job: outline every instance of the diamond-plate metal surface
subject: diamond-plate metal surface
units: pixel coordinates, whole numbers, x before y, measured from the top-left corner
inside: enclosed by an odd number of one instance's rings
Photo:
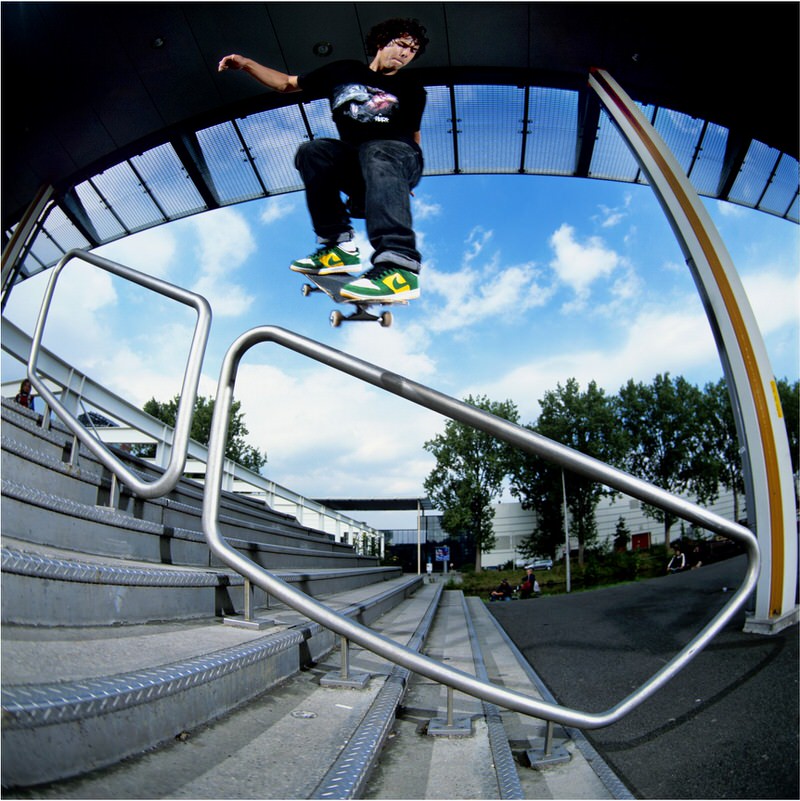
[[[8,548],[0,548],[2,572],[55,580],[131,586],[186,587],[199,587],[216,586],[222,583],[229,585],[243,584],[243,578],[232,572],[213,572],[201,570],[173,570],[158,568],[115,566],[101,563],[94,563],[48,557]]]
[[[47,724],[61,723],[105,714],[156,700],[218,679],[301,644],[306,638],[305,632],[297,628],[269,635],[253,642],[221,650],[211,654],[155,668],[109,677],[57,684],[41,685],[19,685],[2,689],[2,725],[4,729],[30,728]]]
[[[59,512],[77,518],[158,535],[164,533],[164,526],[122,514],[108,507],[91,506],[53,495],[44,491],[26,486],[9,479],[3,478],[2,483],[2,495],[11,498],[43,508]]]
[[[481,701],[487,725],[489,742],[499,789],[499,798],[504,799],[520,799],[525,798],[516,765],[498,707],[489,701]],[[462,595],[462,606],[471,645],[476,673],[476,677],[483,681],[489,681],[480,645],[472,619],[472,615],[466,597]]]
[[[406,668],[395,665],[358,728],[354,733],[336,760],[310,796],[313,799],[348,799],[360,797],[369,775],[394,722],[396,710],[403,697],[410,673]],[[425,614],[409,642],[409,648],[420,649],[432,624],[442,593],[441,584],[434,595]]]
[[[87,480],[93,484],[97,484],[97,477],[93,474],[87,474],[78,467],[72,466],[58,458],[41,450],[19,442],[7,436],[3,436],[1,442],[2,450],[15,455],[29,462],[34,463],[56,472]]]
[[[38,415],[34,412],[27,412],[11,400],[3,398],[2,407],[2,417],[9,420],[14,426],[24,430],[35,436],[58,446],[63,446],[67,440],[68,435],[64,432],[55,428],[45,429],[40,426],[37,421]]]
[[[350,799],[360,797],[361,790],[367,779],[372,766],[377,758],[394,722],[396,709],[402,699],[406,684],[405,679],[393,671],[389,676],[370,707],[368,712],[336,761],[310,797],[314,799]]]

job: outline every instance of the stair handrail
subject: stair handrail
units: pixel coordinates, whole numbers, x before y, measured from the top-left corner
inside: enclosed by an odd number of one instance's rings
[[[382,368],[298,334],[276,326],[262,326],[246,331],[232,343],[222,363],[212,422],[202,516],[203,531],[213,555],[271,595],[321,625],[393,663],[469,695],[527,715],[585,729],[600,728],[615,723],[655,693],[689,663],[739,612],[756,586],[761,561],[757,538],[746,528],[602,462],[485,411]],[[358,623],[348,619],[285,582],[232,548],[223,537],[219,524],[223,455],[236,377],[241,358],[251,347],[263,342],[272,342],[424,407],[492,435],[524,451],[532,453],[742,544],[748,557],[744,580],[728,602],[677,655],[628,696],[606,711],[590,713],[547,702],[501,687],[415,652]]]
[[[204,297],[158,278],[86,251],[74,249],[65,254],[54,268],[44,294],[31,345],[27,367],[28,378],[47,404],[73,433],[116,478],[141,498],[156,498],[168,493],[177,486],[183,474],[187,456],[195,403],[212,317],[210,305]],[[132,471],[99,439],[94,437],[65,406],[48,387],[37,371],[37,362],[48,315],[58,278],[72,260],[84,261],[99,268],[194,309],[197,315],[194,331],[185,369],[169,461],[163,473],[156,479],[149,481],[142,480]]]

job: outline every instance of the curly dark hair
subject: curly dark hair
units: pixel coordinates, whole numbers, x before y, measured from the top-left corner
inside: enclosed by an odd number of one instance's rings
[[[405,36],[415,40],[420,48],[414,58],[418,58],[423,55],[429,42],[426,29],[417,19],[405,18],[393,18],[377,24],[371,28],[366,37],[366,44],[368,55],[372,57],[392,40]]]

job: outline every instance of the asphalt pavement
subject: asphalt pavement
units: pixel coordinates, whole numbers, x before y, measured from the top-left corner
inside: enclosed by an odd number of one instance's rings
[[[634,796],[644,799],[799,799],[798,774],[798,625],[773,635],[744,634],[744,611],[662,689],[619,722],[584,734]],[[745,573],[745,557],[737,557],[695,570],[608,588],[488,606],[493,614],[559,703],[593,713],[607,710],[632,692],[675,655],[724,604]]]

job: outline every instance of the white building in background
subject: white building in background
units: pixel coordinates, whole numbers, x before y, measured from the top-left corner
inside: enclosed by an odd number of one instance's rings
[[[630,551],[664,543],[663,524],[643,513],[641,502],[626,495],[618,495],[614,502],[605,498],[601,499],[596,510],[597,532],[597,544],[608,543],[607,548],[613,547],[617,524],[621,516],[631,537],[627,547]],[[482,567],[499,567],[511,561],[520,566],[527,561],[522,557],[521,546],[535,528],[536,512],[523,509],[520,503],[503,503],[496,505],[493,526],[496,541],[494,550],[482,554]],[[710,511],[728,520],[734,521],[734,502],[732,493],[726,492],[715,503],[708,506]],[[680,519],[670,529],[671,540],[678,540],[682,534]],[[563,558],[564,548],[563,542],[556,554],[539,554],[538,556],[550,556],[557,560]],[[744,497],[740,497],[739,517],[745,517]],[[577,537],[570,536],[570,550],[578,548]]]

